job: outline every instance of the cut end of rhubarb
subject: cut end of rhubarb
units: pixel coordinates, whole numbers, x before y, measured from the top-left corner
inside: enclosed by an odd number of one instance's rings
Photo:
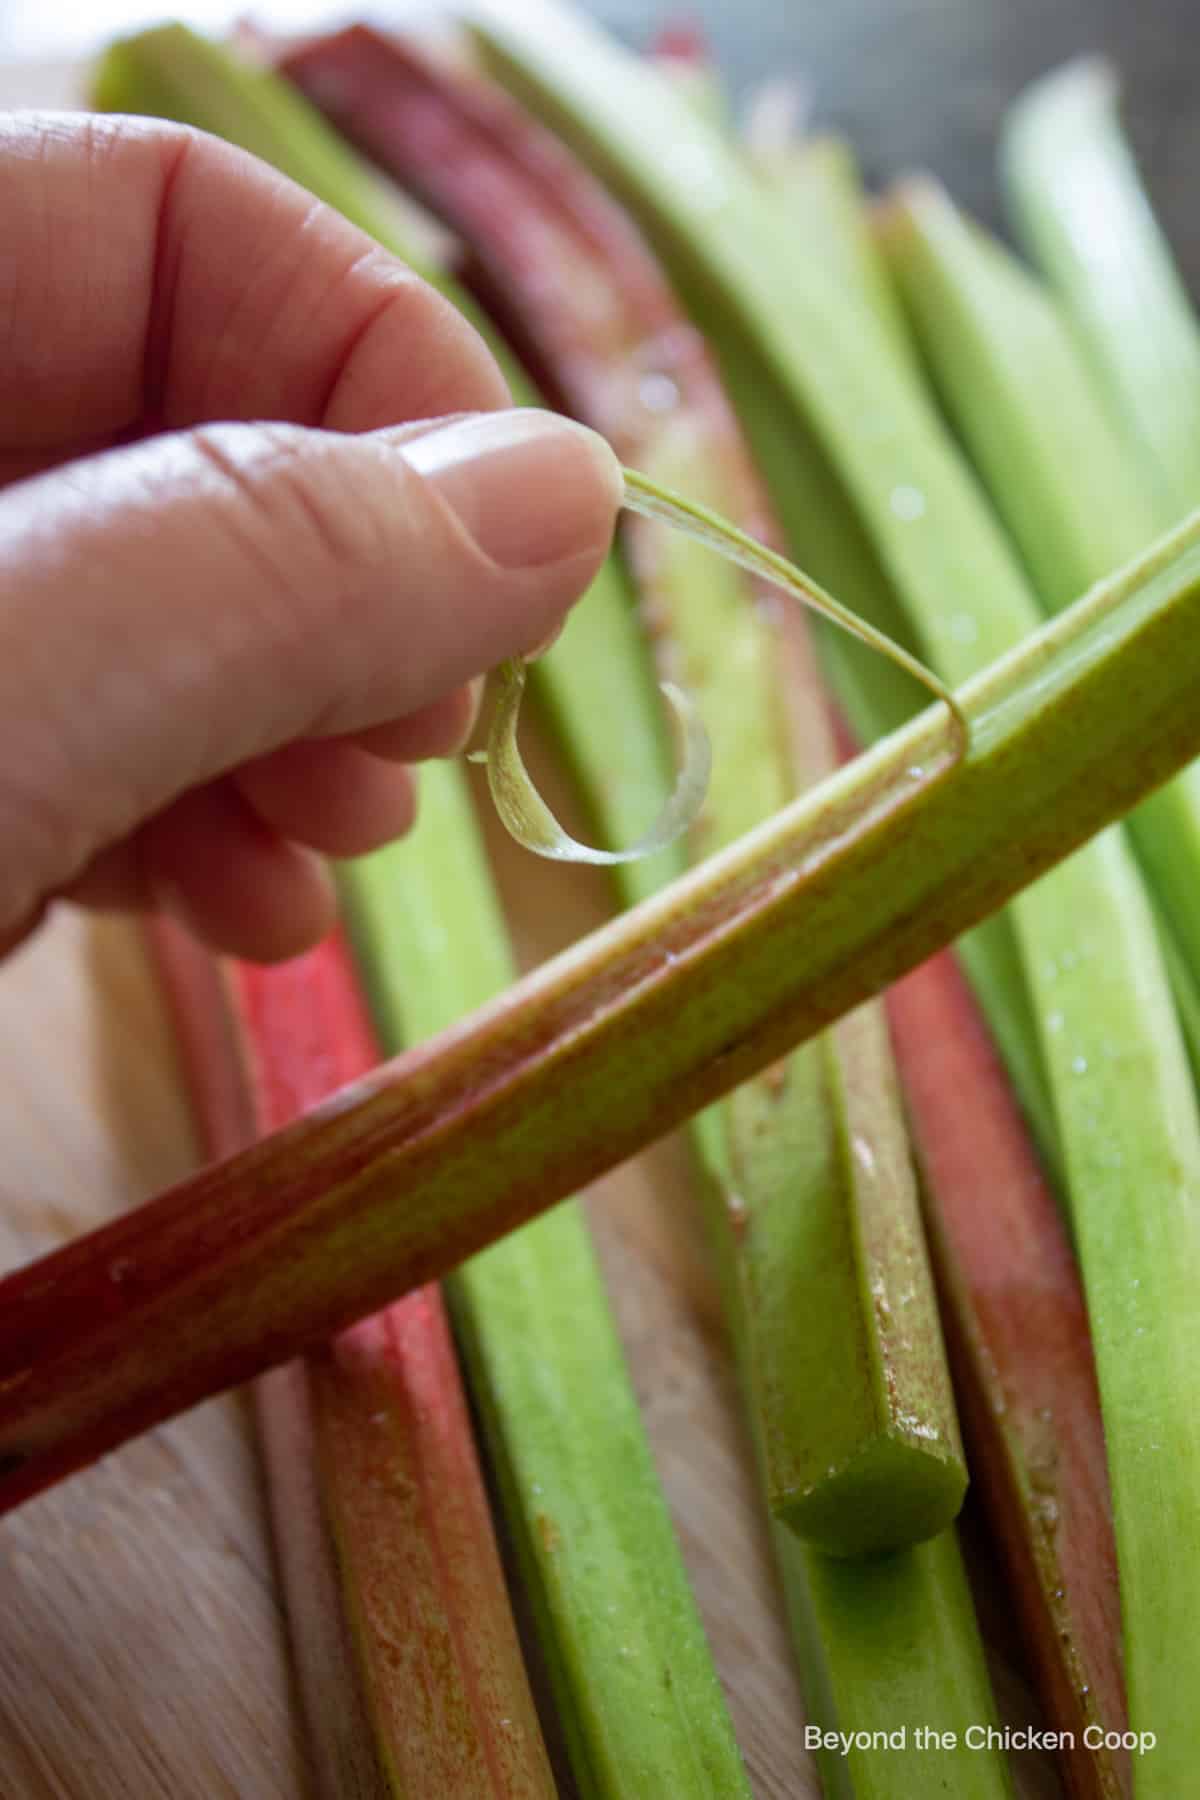
[[[831,1471],[807,1493],[773,1497],[772,1512],[799,1539],[831,1556],[843,1559],[887,1553],[933,1538],[949,1526],[960,1512],[968,1486],[956,1442],[918,1444],[913,1438],[895,1435],[877,1438],[840,1472]]]

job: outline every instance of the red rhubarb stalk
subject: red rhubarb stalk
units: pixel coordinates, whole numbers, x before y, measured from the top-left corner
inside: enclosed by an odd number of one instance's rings
[[[257,1385],[256,1400],[296,1656],[322,1791],[332,1795],[550,1800],[555,1791],[519,1648],[440,1292],[432,1284],[339,1335],[304,1361],[273,1372]],[[153,937],[176,1017],[201,1131],[212,1155],[228,1155],[255,1133],[272,1130],[375,1065],[378,1052],[341,935],[276,968],[217,964],[177,928],[159,923]]]
[[[1132,1792],[1129,1753],[1104,1747],[1104,1734],[1127,1728],[1115,1543],[1095,1368],[1082,1289],[1067,1235],[1009,1084],[963,977],[946,951],[897,982],[886,1001],[927,1194],[926,1216],[975,1488],[992,1526],[1051,1726],[1065,1734],[1062,1766],[1078,1800],[1107,1800]]]

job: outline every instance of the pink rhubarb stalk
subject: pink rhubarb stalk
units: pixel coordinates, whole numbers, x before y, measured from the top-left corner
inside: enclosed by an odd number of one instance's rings
[[[552,1800],[555,1790],[519,1647],[449,1330],[438,1288],[429,1284],[257,1384],[256,1400],[298,1668],[323,1792],[334,1795]],[[202,1134],[212,1155],[229,1155],[255,1134],[277,1128],[375,1064],[378,1052],[341,935],[289,963],[269,968],[237,963],[221,968],[178,929],[159,921],[152,934],[174,1010]]]
[[[953,956],[946,951],[897,982],[886,1001],[928,1197],[926,1214],[975,1488],[992,1526],[1050,1724],[1068,1735],[1061,1761],[1077,1800],[1111,1800],[1132,1791],[1129,1754],[1087,1740],[1127,1728],[1121,1660],[1121,1623],[1112,1514],[1094,1361],[1079,1274],[1059,1213],[1000,1062]]]

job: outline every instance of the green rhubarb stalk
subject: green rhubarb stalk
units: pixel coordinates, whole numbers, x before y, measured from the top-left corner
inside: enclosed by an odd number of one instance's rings
[[[786,223],[807,256],[819,259],[853,295],[866,302],[898,353],[911,360],[915,348],[898,299],[871,232],[862,184],[849,143],[828,137],[749,144],[753,166],[776,196]],[[1020,955],[1009,916],[1001,912],[979,925],[956,946],[1047,1166],[1060,1175],[1059,1149],[1052,1105]],[[851,574],[859,607],[911,646],[911,634],[881,573],[872,573],[869,550],[855,540],[861,534],[829,472],[824,470],[825,490],[808,491],[792,480],[791,536],[841,583]],[[892,662],[864,655],[859,644],[816,619],[813,628],[825,671],[859,741],[873,742],[911,714],[915,704],[912,683]],[[784,451],[809,487],[824,458],[814,445],[800,450],[794,431]],[[739,409],[762,407],[750,384],[743,384]],[[773,442],[764,450],[759,449],[768,463],[777,464],[782,453]]]
[[[927,1211],[972,1464],[999,1543],[1050,1724],[1065,1732],[1063,1758],[1073,1793],[1110,1796],[1129,1791],[1130,1759],[1094,1739],[1127,1723],[1120,1659],[1120,1620],[1110,1500],[1093,1360],[1078,1277],[1052,1203],[949,957],[935,958],[890,991],[889,1006],[927,1188]],[[756,167],[776,185],[805,252],[843,269],[892,331],[901,326],[906,357],[914,347],[878,249],[848,146],[818,142],[754,147]],[[1010,922],[1001,914],[984,929],[1003,929],[1016,992],[1034,1030]],[[1031,1288],[1023,1271],[1034,1255],[1042,1274]],[[943,1103],[948,1081],[961,1100],[950,1110]],[[977,953],[972,975],[978,991],[981,969]],[[978,929],[963,947],[976,954]],[[1046,1093],[1037,1040],[1040,1093]]]
[[[1140,181],[1117,117],[1115,81],[1106,63],[1093,59],[1071,65],[1033,87],[1013,111],[1005,134],[1003,162],[1009,193],[1021,226],[1056,289],[1111,414],[1110,430],[1122,451],[1128,491],[1150,490],[1154,530],[1162,530],[1194,505],[1200,482],[1200,327]],[[1200,861],[1200,769],[1190,769],[1134,821],[1137,846],[1155,886],[1165,925],[1174,937],[1178,965],[1189,970],[1191,990],[1179,1002],[1186,1023],[1200,1010],[1200,921],[1194,901]],[[1078,470],[1085,483],[1093,472],[1089,457]],[[1059,485],[1070,486],[1074,470],[1063,470]],[[1200,1060],[1193,1032],[1192,1053]]]
[[[1159,528],[1193,507],[1200,495],[1200,333],[1188,294],[1151,208],[1118,120],[1116,76],[1105,60],[1089,56],[1054,72],[1032,86],[1011,111],[1003,136],[1001,162],[1009,200],[1023,236],[1066,305],[1116,423],[1136,439],[1165,513]]]
[[[1065,1227],[984,1026],[952,955],[943,952],[891,988],[886,1001],[926,1195],[926,1217],[976,1494],[992,1528],[1009,1606],[1015,1612],[1049,1726],[1058,1732],[1062,1768],[1076,1800],[1114,1800],[1130,1791],[1131,1758],[1116,1747],[1128,1723],[1121,1664],[1121,1625],[1112,1514],[1095,1367],[1081,1282]]]
[[[878,238],[936,385],[1023,557],[1044,605],[1053,611],[1143,549],[1165,525],[1157,498],[1127,440],[1112,424],[1074,336],[1053,297],[1004,247],[963,215],[938,183],[928,178],[911,180],[894,189],[878,212]]]
[[[523,1664],[445,1313],[437,1287],[428,1287],[339,1335],[315,1354],[262,1380],[255,1397],[299,1677],[322,1788],[332,1794],[449,1800],[466,1792],[493,1800],[552,1800],[555,1788]],[[227,1155],[258,1133],[280,1125],[373,1065],[378,1054],[346,946],[338,933],[307,954],[272,968],[230,963],[222,981],[211,958],[176,926],[156,925],[155,943],[181,1026],[181,1044],[208,1152]]]
[[[860,1562],[829,1558],[807,1547],[784,1525],[774,1524],[771,1535],[814,1726],[820,1732],[866,1734],[832,1746],[823,1737],[815,1749],[826,1795],[861,1800],[895,1800],[952,1780],[955,1794],[990,1796],[1009,1792],[1000,1754],[964,1751],[966,1727],[994,1721],[994,1705],[955,1535],[948,1531],[915,1550]],[[620,842],[658,805],[667,782],[659,713],[642,648],[588,601],[538,668],[544,680],[543,695],[601,833]],[[746,1188],[733,1193],[726,1174],[725,1135],[719,1112],[709,1109],[691,1121],[706,1179],[706,1200],[727,1248]],[[664,879],[660,863],[624,864],[613,872],[626,900],[636,903]],[[930,1739],[919,1749],[911,1729],[900,1762],[892,1738],[899,1722],[926,1723],[959,1737],[956,1751],[938,1750]],[[617,788],[606,779],[611,759],[626,755],[631,740],[644,746],[640,780]],[[619,710],[597,704],[597,691],[622,695]],[[736,1283],[726,1281],[726,1290],[737,1313]],[[715,573],[710,561],[701,572],[706,583]]]
[[[582,1211],[565,1206],[464,1265],[446,1286],[535,1616],[580,1793],[640,1800],[647,1794],[748,1795],[748,1786],[648,1448]],[[424,770],[419,823],[405,841],[345,868],[345,883],[382,1038],[391,1048],[429,1036],[509,984],[513,962],[463,777],[453,766],[433,765]]]
[[[933,1535],[954,1519],[966,1484],[909,1155],[881,1009],[866,1008],[730,1097],[724,1114],[723,1191],[710,1216],[733,1331],[758,1428],[770,1510],[806,1540],[833,1554],[856,1555],[903,1546]],[[785,804],[789,794],[834,766],[833,741],[818,723],[824,702],[792,616],[773,622],[738,569],[713,562],[704,546],[642,521],[645,597],[662,622],[656,645],[666,667],[678,667],[713,740],[714,768],[706,805],[692,836],[698,856],[717,850]],[[647,468],[656,477],[714,506],[740,498],[722,477],[739,448],[684,416],[646,449]],[[789,719],[806,707],[801,755]],[[803,687],[792,699],[785,686],[800,666]]]
[[[584,1221],[575,1208],[565,1208],[466,1267],[453,1282],[450,1295],[528,1578],[580,1788],[586,1794],[639,1797],[670,1782],[695,1795],[741,1795],[748,1791],[726,1712],[655,1473]],[[457,771],[431,767],[424,776],[421,821],[407,844],[349,869],[361,943],[369,947],[383,1035],[394,1044],[430,1034],[508,984],[514,970]],[[96,89],[104,105],[155,109],[229,137],[301,181],[409,261],[406,200],[353,153],[294,89],[267,70],[252,68],[180,27],[164,27],[110,49]],[[615,622],[630,615],[618,574],[611,566],[596,582],[578,615]],[[640,792],[636,751],[623,751],[613,777]],[[447,956],[446,921],[459,912],[465,923]],[[413,984],[409,951],[426,973]]]
[[[285,1129],[0,1280],[0,1508],[17,1504],[161,1420],[286,1358],[450,1268],[610,1168],[860,1004],[1019,891],[1200,752],[1195,686],[1200,623],[1200,514],[1130,568],[1098,588],[960,691],[971,729],[967,754],[955,756],[940,706],[865,754],[725,850],[522,980],[460,1025],[373,1072]]]
[[[769,1503],[799,1534],[836,1553],[860,1555],[934,1536],[960,1509],[965,1476],[882,1011],[868,1009],[730,1102],[730,1146],[745,1214],[737,1234],[721,1231],[722,1256],[739,1269],[737,1317],[764,1456]],[[470,247],[549,372],[588,424],[606,423],[625,455],[643,463],[653,480],[686,491],[689,509],[708,501],[757,526],[762,504],[713,372],[656,267],[617,209],[580,168],[554,165],[562,150],[503,95],[440,72],[413,51],[360,29],[304,46],[286,67],[315,97],[332,90],[355,141],[400,180],[414,179]],[[639,476],[633,500],[656,510],[630,529],[647,612],[657,614],[663,677],[680,679],[715,742],[716,766],[698,840],[710,851],[767,815],[836,762],[818,694],[800,758],[790,755],[775,660],[800,623],[786,606],[778,632],[743,571],[664,525],[652,485]],[[644,680],[628,696],[616,692],[606,721],[589,733],[584,719],[596,716],[595,662],[579,665],[572,634],[570,663],[556,654],[543,673],[552,692],[561,673],[580,712],[573,733],[605,766],[604,795],[612,806],[609,752],[617,750]],[[646,377],[671,378],[674,399],[665,426],[627,379],[630,357]],[[583,288],[605,327],[561,318]],[[529,279],[521,234],[538,229],[537,275]],[[674,364],[653,358],[659,340],[689,345]],[[484,163],[491,177],[485,194],[471,174]],[[560,356],[559,345],[574,336],[579,357]]]
[[[879,325],[888,332],[894,351],[902,357],[913,357],[912,340],[895,291],[875,249],[863,203],[862,184],[854,152],[847,140],[831,134],[798,138],[755,129],[755,115],[752,111],[745,145],[754,169],[774,199],[782,217],[790,221],[804,254],[819,257],[826,274],[839,286],[868,301]]]
[[[428,276],[446,260],[451,242],[418,205],[360,159],[288,84],[257,63],[197,34],[181,24],[167,24],[110,44],[92,72],[90,100],[99,110],[146,114],[188,124],[234,143],[276,167]]]

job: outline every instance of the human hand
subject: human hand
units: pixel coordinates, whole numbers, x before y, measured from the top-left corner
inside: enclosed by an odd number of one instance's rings
[[[508,411],[507,387],[482,341],[446,302],[358,231],[258,162],[206,136],[149,121],[16,114],[0,121],[0,208],[8,240],[0,286],[7,336],[0,380],[0,607],[6,650],[0,669],[0,951],[22,940],[55,896],[108,907],[169,906],[217,948],[265,960],[303,950],[331,924],[335,901],[322,854],[354,855],[400,834],[412,820],[412,761],[459,748],[473,718],[472,676],[543,641],[590,580],[608,547],[620,494],[619,466],[600,438],[544,413]]]

